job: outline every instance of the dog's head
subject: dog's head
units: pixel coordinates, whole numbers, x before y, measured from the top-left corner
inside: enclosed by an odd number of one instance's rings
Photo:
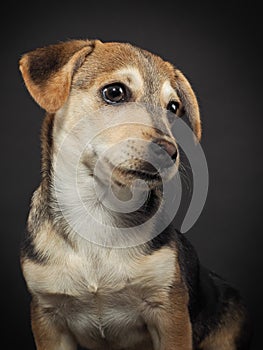
[[[58,145],[69,130],[82,119],[86,118],[87,130],[90,146],[88,154],[83,156],[83,161],[92,175],[94,166],[97,160],[103,158],[112,171],[113,179],[121,185],[126,185],[135,178],[142,178],[152,184],[160,182],[159,171],[165,170],[168,178],[175,173],[179,160],[178,147],[171,131],[172,119],[179,117],[185,113],[188,117],[197,140],[201,138],[201,129],[198,105],[195,95],[188,81],[180,71],[157,56],[129,44],[119,43],[103,43],[98,40],[90,41],[74,40],[38,49],[24,55],[20,62],[20,67],[26,86],[37,103],[49,113],[55,114],[55,120],[53,132],[54,143]]]

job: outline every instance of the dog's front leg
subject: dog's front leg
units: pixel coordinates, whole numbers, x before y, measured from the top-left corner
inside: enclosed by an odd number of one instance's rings
[[[171,324],[168,324],[167,320],[166,320],[158,325],[148,326],[148,329],[150,333],[152,338],[153,346],[154,350],[192,350],[192,331],[190,322],[188,317],[176,317],[178,322],[171,322]],[[163,317],[170,317],[168,315]]]
[[[192,328],[188,308],[188,294],[180,288],[171,293],[168,301],[155,303],[148,302],[149,305],[152,304],[152,309],[150,313],[147,312],[148,316],[147,326],[152,338],[153,346],[154,350],[193,350],[192,337]]]
[[[38,350],[77,350],[77,345],[72,335],[56,322],[55,318],[48,312],[43,309],[43,308],[33,301],[32,300],[31,307],[31,317],[32,329],[37,349]]]

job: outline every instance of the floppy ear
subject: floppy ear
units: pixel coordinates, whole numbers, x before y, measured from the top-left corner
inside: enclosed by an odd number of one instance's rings
[[[95,45],[95,41],[75,40],[57,44],[37,49],[24,55],[19,62],[19,67],[28,90],[37,103],[48,112],[53,113],[59,109],[67,99],[70,91],[71,83],[74,72],[81,66],[85,59],[93,50]]]
[[[201,139],[201,125],[199,109],[198,103],[195,95],[192,89],[190,84],[183,74],[178,70],[176,68],[175,73],[176,83],[176,87],[177,93],[183,105],[185,111],[191,123],[193,130],[198,141]]]

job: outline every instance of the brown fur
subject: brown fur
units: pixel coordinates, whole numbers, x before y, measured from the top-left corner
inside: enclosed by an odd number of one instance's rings
[[[217,329],[215,330],[207,337],[204,340],[200,345],[200,350],[215,350],[219,349],[226,350],[236,350],[236,342],[242,331],[242,321],[244,318],[243,309],[237,309],[235,305],[230,304],[226,313],[220,323]]]
[[[73,337],[67,332],[65,332],[65,327],[61,327],[59,324],[55,323],[51,312],[49,315],[49,310],[45,310],[41,309],[39,305],[33,300],[31,304],[31,316],[32,330],[34,334],[35,342],[38,350],[45,350],[52,349],[63,350],[76,349],[75,341]]]
[[[194,132],[198,140],[202,139],[201,138],[201,125],[199,117],[199,109],[197,100],[189,83],[182,73],[178,70],[176,70],[176,87],[180,98],[188,116],[192,124]]]
[[[31,94],[40,106],[50,113],[54,113],[60,108],[67,98],[70,90],[72,77],[74,73],[82,64],[86,57],[93,49],[93,43],[78,40],[80,41],[71,41],[70,43],[53,45],[46,48],[39,49],[25,55],[20,61],[20,67],[26,86]]]

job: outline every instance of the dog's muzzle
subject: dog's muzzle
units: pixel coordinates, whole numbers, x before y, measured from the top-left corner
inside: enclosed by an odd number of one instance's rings
[[[120,182],[120,184],[128,184],[135,179],[142,179],[151,185],[155,186],[162,181],[166,181],[174,172],[176,162],[178,155],[177,147],[173,143],[161,138],[157,138],[147,143],[147,147],[137,152],[135,151],[133,155],[129,157],[115,166],[109,161],[112,167],[112,171],[113,179]]]
[[[93,173],[94,177],[106,184],[111,182],[122,185],[128,186],[136,179],[141,179],[147,182],[152,187],[156,186],[163,181],[165,181],[172,177],[176,172],[179,155],[175,142],[166,139],[166,138],[161,137],[151,139],[151,141],[132,139],[128,139],[122,144],[111,147],[108,152],[106,152],[95,160],[95,165]],[[89,158],[89,167],[92,167],[92,165]],[[84,163],[88,166],[87,162]]]

